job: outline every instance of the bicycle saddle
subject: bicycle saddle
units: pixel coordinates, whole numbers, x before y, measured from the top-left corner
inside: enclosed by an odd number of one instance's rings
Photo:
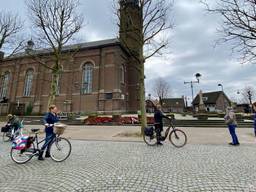
[[[35,133],[36,132],[40,130],[41,129],[31,129],[31,131]]]

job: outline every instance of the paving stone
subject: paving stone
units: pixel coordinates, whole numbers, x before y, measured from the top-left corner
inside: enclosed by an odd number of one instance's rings
[[[180,149],[175,148],[170,144],[166,144],[161,147],[150,147],[142,143],[125,142],[83,141],[72,141],[72,152],[70,157],[65,161],[61,163],[53,162],[50,158],[43,161],[39,161],[35,158],[23,165],[18,165],[12,161],[9,154],[11,144],[0,142],[0,191],[3,192],[15,191],[19,192],[28,191],[38,192],[59,191],[75,192],[102,191],[138,191],[165,192],[169,191],[178,192],[195,192],[204,191],[219,192],[223,191],[238,192],[256,192],[256,166],[255,161],[256,153],[255,146],[250,144],[234,147],[226,145],[195,145],[189,144]]]

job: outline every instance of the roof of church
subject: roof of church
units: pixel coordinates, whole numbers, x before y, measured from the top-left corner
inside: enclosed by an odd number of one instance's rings
[[[120,45],[121,47],[120,40],[117,38],[112,38],[114,39],[109,39],[97,41],[88,42],[84,43],[73,44],[71,45],[67,45],[63,47],[63,52],[73,51],[86,49],[90,49],[104,47],[109,46]],[[46,48],[44,49],[36,49],[31,52],[33,55],[44,54],[52,53],[53,51],[54,50],[50,48]],[[24,57],[29,55],[24,51],[16,54],[8,58],[11,58],[9,59],[15,58]]]

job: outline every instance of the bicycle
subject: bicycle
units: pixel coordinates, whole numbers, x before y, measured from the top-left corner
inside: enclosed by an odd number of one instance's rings
[[[163,141],[167,139],[167,138],[169,134],[169,140],[175,147],[180,148],[186,145],[187,141],[187,137],[185,133],[181,130],[176,128],[174,124],[174,119],[172,119],[168,118],[169,122],[170,122],[168,127],[165,132],[165,135],[162,137],[161,135],[161,141]],[[151,133],[148,135],[147,136],[144,132],[143,138],[146,144],[150,146],[153,146],[157,144],[157,138],[156,134],[155,125],[154,127],[146,128],[144,129],[152,129],[147,131]]]
[[[40,141],[39,142],[38,135],[38,131],[41,129],[31,129],[31,131],[36,135],[32,138],[31,142],[31,146],[21,150],[19,150],[12,148],[10,152],[11,159],[16,163],[21,164],[23,164],[27,162],[32,159],[32,157],[36,156],[38,157],[41,150],[38,146],[46,140],[44,139]],[[49,150],[51,159],[56,162],[61,162],[65,160],[70,156],[72,147],[71,148],[71,144],[68,139],[61,137],[60,138],[60,134],[56,134],[53,140],[50,145],[50,149]]]
[[[3,136],[2,137],[4,142],[7,142],[12,141],[17,137],[22,135],[23,121],[22,119],[21,123],[21,127],[19,128],[15,131],[14,127],[12,127],[9,123],[5,126],[8,130],[7,132],[3,132]]]

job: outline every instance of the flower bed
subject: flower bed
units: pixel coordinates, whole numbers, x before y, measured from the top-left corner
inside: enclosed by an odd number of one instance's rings
[[[123,117],[117,118],[109,117],[91,116],[90,116],[86,119],[85,120],[85,124],[88,125],[93,125],[110,124],[138,124],[140,123],[138,119],[138,117],[131,117],[133,116],[127,117]],[[154,124],[154,118],[152,117],[147,117],[147,123],[150,124]]]

